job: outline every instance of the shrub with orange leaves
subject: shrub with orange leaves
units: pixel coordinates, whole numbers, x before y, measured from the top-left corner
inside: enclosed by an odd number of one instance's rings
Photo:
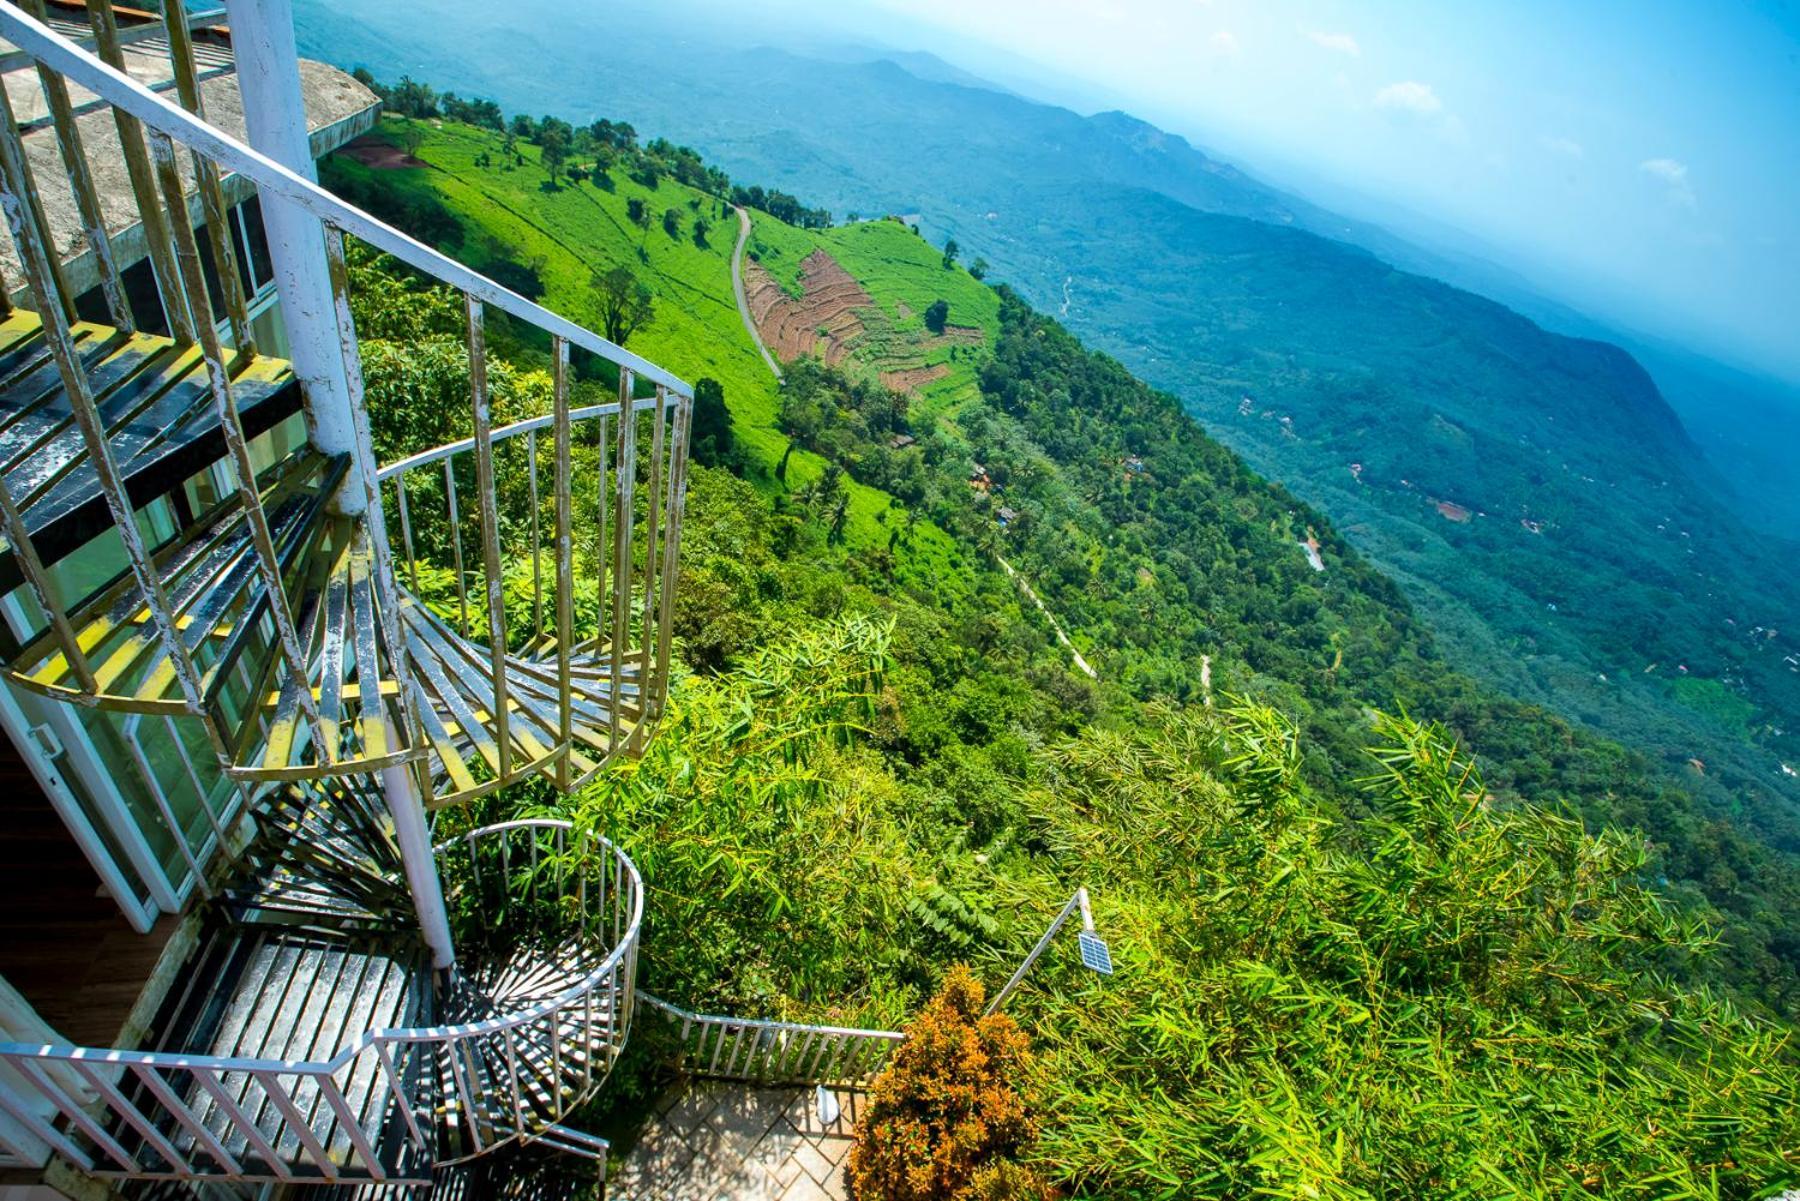
[[[1037,1137],[1037,1127],[1018,1086],[1030,1061],[1029,1039],[1011,1018],[1001,1014],[983,1016],[984,988],[966,965],[950,969],[937,993],[908,1027],[905,1040],[873,1085],[871,1102],[858,1124],[848,1166],[852,1195],[859,1201],[989,1201],[1037,1201],[1050,1195],[1041,1178],[1011,1161]]]

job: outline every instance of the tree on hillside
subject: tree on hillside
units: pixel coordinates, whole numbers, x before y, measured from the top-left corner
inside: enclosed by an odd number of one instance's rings
[[[710,223],[703,217],[697,217],[694,222],[692,230],[692,238],[696,246],[704,249],[709,246],[707,236],[710,231]]]
[[[971,276],[977,280],[984,280],[990,266],[985,259],[978,257],[974,262],[969,269]]]
[[[634,332],[654,319],[654,298],[649,288],[627,267],[620,264],[603,273],[595,272],[590,279],[590,288],[594,294],[601,327],[607,339],[622,347]]]
[[[540,137],[541,152],[540,160],[552,184],[556,182],[569,155],[569,142],[560,130],[552,128],[543,131]]]
[[[942,261],[945,269],[950,269],[955,263],[960,252],[960,248],[955,239],[951,238],[945,244]]]
[[[680,238],[682,226],[682,216],[678,208],[671,207],[666,209],[662,217],[662,225],[667,235],[672,238]]]
[[[416,122],[409,122],[399,135],[400,147],[408,158],[416,160],[425,136],[424,128]]]
[[[690,437],[691,457],[695,463],[709,467],[727,467],[737,471],[742,466],[737,458],[730,418],[722,384],[716,379],[704,376],[695,383]]]
[[[928,306],[923,315],[924,322],[928,329],[934,333],[942,334],[946,326],[949,308],[947,301],[942,299],[938,299]]]
[[[416,120],[439,116],[436,94],[430,86],[414,80],[409,76],[403,75],[397,84],[383,95],[384,108]]]
[[[452,92],[444,92],[439,99],[439,105],[445,117],[450,120],[497,131],[504,128],[503,112],[494,101],[480,98],[462,99]]]
[[[646,239],[652,221],[649,209],[643,198],[632,197],[627,200],[627,219],[640,229],[639,256],[641,260],[647,261]]]

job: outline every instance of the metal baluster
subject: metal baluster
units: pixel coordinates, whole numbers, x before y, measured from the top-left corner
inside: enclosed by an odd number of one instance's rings
[[[12,498],[10,491],[0,478],[0,530],[14,553],[22,574],[44,614],[61,653],[73,672],[83,692],[92,693],[99,689],[90,665],[57,595],[58,589],[42,563],[25,523]],[[0,201],[7,204],[10,217],[11,197],[9,192]]]
[[[595,655],[606,640],[606,596],[609,558],[607,532],[610,494],[607,484],[609,439],[608,435],[609,419],[605,414],[597,418],[597,516],[595,524],[596,546],[595,558],[596,570],[596,621],[593,645]]]
[[[544,636],[544,614],[541,560],[541,531],[540,527],[537,437],[537,429],[533,427],[526,432],[527,468],[530,513],[529,518],[531,544],[533,632],[534,655],[539,652]]]
[[[668,687],[672,640],[672,623],[680,541],[685,505],[693,401],[691,396],[681,395],[677,402],[666,506],[668,510],[667,528],[664,539],[659,623],[654,690],[654,715],[660,715],[665,705]]]
[[[178,821],[165,791],[153,770],[138,739],[137,733],[142,721],[143,714],[133,714],[125,723],[123,742],[145,788],[149,793],[181,856],[204,896],[210,899],[215,893],[206,880],[201,862],[190,844],[187,834]],[[202,809],[207,808],[203,794],[200,798]]]
[[[627,651],[632,565],[631,560],[635,478],[636,419],[632,409],[633,373],[627,368],[620,368],[620,406],[615,480],[616,486],[613,556],[612,633],[608,659],[610,672],[609,751],[618,751],[621,738],[623,666]]]
[[[235,861],[237,857],[232,853],[226,831],[208,796],[208,791],[200,776],[173,717],[164,717],[164,721],[169,739],[182,763],[192,786],[200,800],[201,807],[212,829],[220,851]],[[241,785],[234,785],[233,791],[242,797],[244,790]]]
[[[572,785],[573,727],[572,674],[573,612],[573,586],[571,489],[571,436],[569,406],[569,350],[567,341],[559,337],[552,340],[554,438],[556,573],[556,617],[559,743],[564,747],[557,769],[557,787],[567,793]]]
[[[188,1104],[178,1097],[154,1066],[141,1063],[130,1063],[130,1068],[134,1075],[155,1096],[165,1109],[216,1162],[226,1175],[240,1176],[244,1174],[243,1166],[225,1147],[218,1137],[193,1113]]]
[[[185,345],[194,342],[193,320],[176,279],[175,265],[169,249],[171,242],[161,207],[156,198],[155,182],[139,119],[114,106],[114,123],[138,213],[142,221],[151,265],[165,319],[174,340]],[[87,0],[87,9],[99,56],[111,68],[124,73],[126,69],[111,0]]]
[[[640,629],[641,647],[638,676],[639,733],[647,731],[650,711],[652,661],[657,642],[654,634],[657,596],[656,585],[658,573],[657,552],[665,443],[665,421],[668,399],[666,386],[658,384],[655,391],[650,469],[646,487],[646,547],[644,559],[644,587]]]
[[[407,562],[412,588],[416,595],[419,591],[417,559],[411,527],[410,515],[405,482],[407,473],[403,471],[395,476],[396,493],[401,526],[403,548]]]
[[[21,168],[16,181],[9,178],[8,186],[19,202],[20,210],[16,224],[29,227],[32,239],[42,250],[42,262],[36,271],[43,279],[42,286],[33,281],[33,266],[25,262],[21,246],[21,262],[42,317],[53,307],[67,325],[78,321],[73,294],[67,282],[60,254],[42,206],[42,200],[33,179],[22,131],[18,125],[8,94],[0,114],[4,119],[6,139],[13,144]],[[15,229],[15,241],[22,235]],[[14,220],[9,210],[9,221]]]
[[[502,1030],[504,1048],[508,1071],[511,1101],[515,1119],[515,1130],[521,1131],[525,1130],[525,1123],[522,1092],[514,1031],[512,1027],[508,1026]]]
[[[233,344],[246,359],[255,357],[256,351],[249,327],[248,309],[217,166],[197,152],[191,157],[197,191],[200,197],[211,255],[231,330]],[[170,59],[181,106],[204,119],[203,100],[197,77],[191,32],[183,0],[163,0],[164,23],[170,50]],[[184,201],[175,219],[187,224],[187,209]]]
[[[314,1077],[319,1091],[335,1114],[346,1139],[350,1142],[372,1179],[379,1182],[387,1179],[387,1174],[357,1114],[353,1111],[336,1080],[329,1074],[322,1073]]]
[[[217,335],[213,327],[194,231],[184,219],[173,220],[178,275],[188,298],[190,312],[195,316],[198,338],[228,455],[234,466],[239,496],[252,537],[258,569],[268,594],[268,609],[276,624],[278,650],[288,671],[300,680],[299,702],[323,757],[335,761],[339,748],[328,744],[310,683],[307,663],[287,595],[266,512],[262,508],[254,466]],[[172,212],[184,204],[174,142],[159,131],[153,131],[150,139],[157,174]]]
[[[409,1136],[415,1147],[424,1150],[429,1146],[415,1114],[412,1100],[405,1090],[400,1074],[396,1069],[386,1040],[378,1037],[373,1043],[382,1070],[390,1091],[407,1127]],[[425,1044],[416,1044],[423,1054]]]
[[[40,62],[36,69],[44,93],[78,213],[100,278],[100,286],[112,324],[125,333],[134,332],[135,323],[126,299],[105,221],[66,82],[63,77]],[[41,22],[48,23],[43,0],[24,0],[27,11]]]
[[[443,458],[443,470],[446,490],[448,514],[452,536],[453,566],[459,611],[459,629],[464,638],[469,637],[470,627],[465,582],[459,512],[453,467],[454,454]]]
[[[511,773],[511,747],[507,663],[507,627],[499,534],[489,392],[488,388],[482,304],[465,294],[468,335],[478,497],[486,591],[492,707],[498,758],[495,776],[503,783]]]

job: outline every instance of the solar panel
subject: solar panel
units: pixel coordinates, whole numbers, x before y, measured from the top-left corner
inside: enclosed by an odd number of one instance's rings
[[[1110,975],[1114,970],[1110,951],[1107,945],[1095,932],[1083,930],[1078,933],[1078,944],[1081,960],[1086,967],[1099,973]]]

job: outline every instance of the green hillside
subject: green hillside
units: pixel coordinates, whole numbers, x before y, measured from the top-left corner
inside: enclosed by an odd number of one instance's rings
[[[892,316],[944,296],[996,337],[955,362],[940,386],[964,399],[939,422],[927,397],[909,407],[919,444],[897,452],[857,418],[852,392],[824,377],[790,378],[787,405],[739,321],[728,277],[732,215],[715,220],[709,246],[632,226],[626,214],[634,197],[656,212],[719,213],[719,201],[664,175],[654,192],[615,167],[607,189],[565,177],[553,186],[524,137],[506,158],[502,134],[457,124],[388,121],[384,137],[419,131],[422,168],[374,171],[341,154],[327,164],[333,183],[429,226],[436,211],[461,257],[502,274],[521,263],[543,282],[547,302],[579,317],[591,311],[588,273],[625,262],[655,290],[658,316],[630,345],[688,375],[720,378],[748,461],[744,474],[790,521],[818,520],[820,478],[835,461],[849,500],[847,524],[828,533],[839,554],[966,621],[989,610],[1046,632],[1042,621],[998,573],[992,554],[1002,552],[1023,569],[1108,686],[1138,699],[1196,699],[1204,660],[1218,689],[1250,693],[1294,715],[1307,734],[1314,778],[1344,789],[1363,775],[1368,710],[1396,705],[1452,721],[1506,793],[1570,805],[1591,821],[1644,829],[1663,853],[1667,875],[1734,917],[1719,971],[1785,1010],[1800,1009],[1800,952],[1784,930],[1800,918],[1800,873],[1791,850],[1770,851],[1700,809],[1692,795],[1615,745],[1581,734],[1547,713],[1505,700],[1449,668],[1403,596],[1320,515],[1261,479],[1196,427],[1173,398],[1154,392],[1006,294],[983,287],[895,221],[805,231],[755,212],[752,245],[784,286],[814,249],[828,250]],[[1754,815],[1789,845],[1800,846],[1796,825],[1762,809]],[[1000,487],[978,495],[966,483],[978,462]],[[1328,570],[1312,571],[1300,542],[1315,540]],[[794,406],[811,395],[809,428],[796,429]],[[1021,513],[1008,531],[995,520],[1002,505]]]
[[[964,270],[946,269],[941,251],[895,221],[868,221],[822,230],[800,230],[765,217],[758,220],[746,252],[785,285],[794,286],[800,275],[802,261],[816,250],[824,250],[868,290],[886,322],[881,334],[904,347],[927,338],[924,314],[935,301],[947,302],[951,324],[979,329],[985,339],[983,347],[937,347],[920,357],[925,366],[942,364],[949,374],[924,386],[914,412],[927,415],[950,415],[978,397],[977,372],[1000,334],[999,305],[995,293]],[[877,341],[858,353],[859,366],[872,367],[891,349]]]
[[[631,267],[656,295],[656,317],[630,340],[630,349],[679,370],[687,379],[714,378],[724,386],[735,435],[753,463],[751,478],[776,491],[775,470],[789,446],[777,427],[777,385],[742,329],[730,284],[730,261],[737,219],[718,200],[665,176],[651,189],[619,170],[610,191],[563,176],[554,184],[538,162],[539,148],[521,139],[512,151],[524,162],[508,164],[500,135],[454,122],[416,123],[389,117],[378,134],[397,143],[410,128],[423,136],[415,155],[427,167],[374,168],[345,153],[330,158],[323,171],[328,184],[402,221],[440,208],[451,215],[455,233],[440,247],[476,266],[507,278],[503,263],[525,268],[541,285],[544,304],[596,327],[591,275],[620,264]],[[972,568],[958,544],[928,524],[914,529],[903,581],[951,596],[967,592]],[[851,480],[846,541],[853,548],[886,547],[891,530],[890,498]],[[797,450],[786,464],[786,489],[798,492],[825,472],[823,459]],[[648,230],[633,225],[627,213],[634,198],[656,217]],[[671,237],[659,222],[670,208],[681,213],[682,234]],[[693,238],[696,220],[709,223],[704,246]],[[497,165],[476,167],[478,156]]]
[[[1001,980],[1077,884],[1091,885],[1120,973],[1103,981],[1053,953],[1011,1006],[1040,1049],[1028,1081],[1043,1137],[1020,1156],[1066,1195],[1083,1197],[1753,1195],[1798,1172],[1800,1069],[1784,1015],[1800,1003],[1789,931],[1800,911],[1792,870],[1729,827],[1714,827],[1632,755],[1448,670],[1401,594],[1318,513],[1259,477],[1160,394],[1004,290],[987,291],[895,222],[805,231],[756,213],[758,251],[778,282],[820,248],[853,273],[898,339],[931,299],[982,331],[981,353],[952,356],[938,389],[903,405],[871,382],[872,362],[794,363],[778,390],[736,314],[720,200],[662,176],[653,189],[630,175],[682,160],[675,147],[618,156],[606,185],[549,178],[529,134],[386,122],[384,138],[418,137],[419,166],[379,170],[340,155],[323,172],[331,185],[579,318],[590,318],[589,273],[624,264],[652,289],[658,314],[629,344],[684,375],[721,381],[743,455],[693,472],[676,605],[677,653],[690,669],[644,758],[615,765],[570,803],[521,789],[460,818],[474,822],[553,805],[619,840],[645,872],[648,896],[643,986],[712,1012],[899,1023],[956,961]],[[656,1080],[652,1041],[615,1078],[601,1128],[627,1146]],[[1095,658],[1099,680],[1082,675],[992,557],[1016,562]],[[372,365],[405,358],[412,319],[363,309]],[[541,350],[495,329],[495,356],[526,377],[542,365]],[[852,500],[843,523],[821,498],[828,481]],[[394,302],[454,313],[426,287]],[[386,382],[395,410],[431,402]],[[711,247],[693,245],[693,217],[709,214]],[[656,215],[647,231],[629,220],[633,199]],[[1449,728],[1381,714],[1402,706]]]

